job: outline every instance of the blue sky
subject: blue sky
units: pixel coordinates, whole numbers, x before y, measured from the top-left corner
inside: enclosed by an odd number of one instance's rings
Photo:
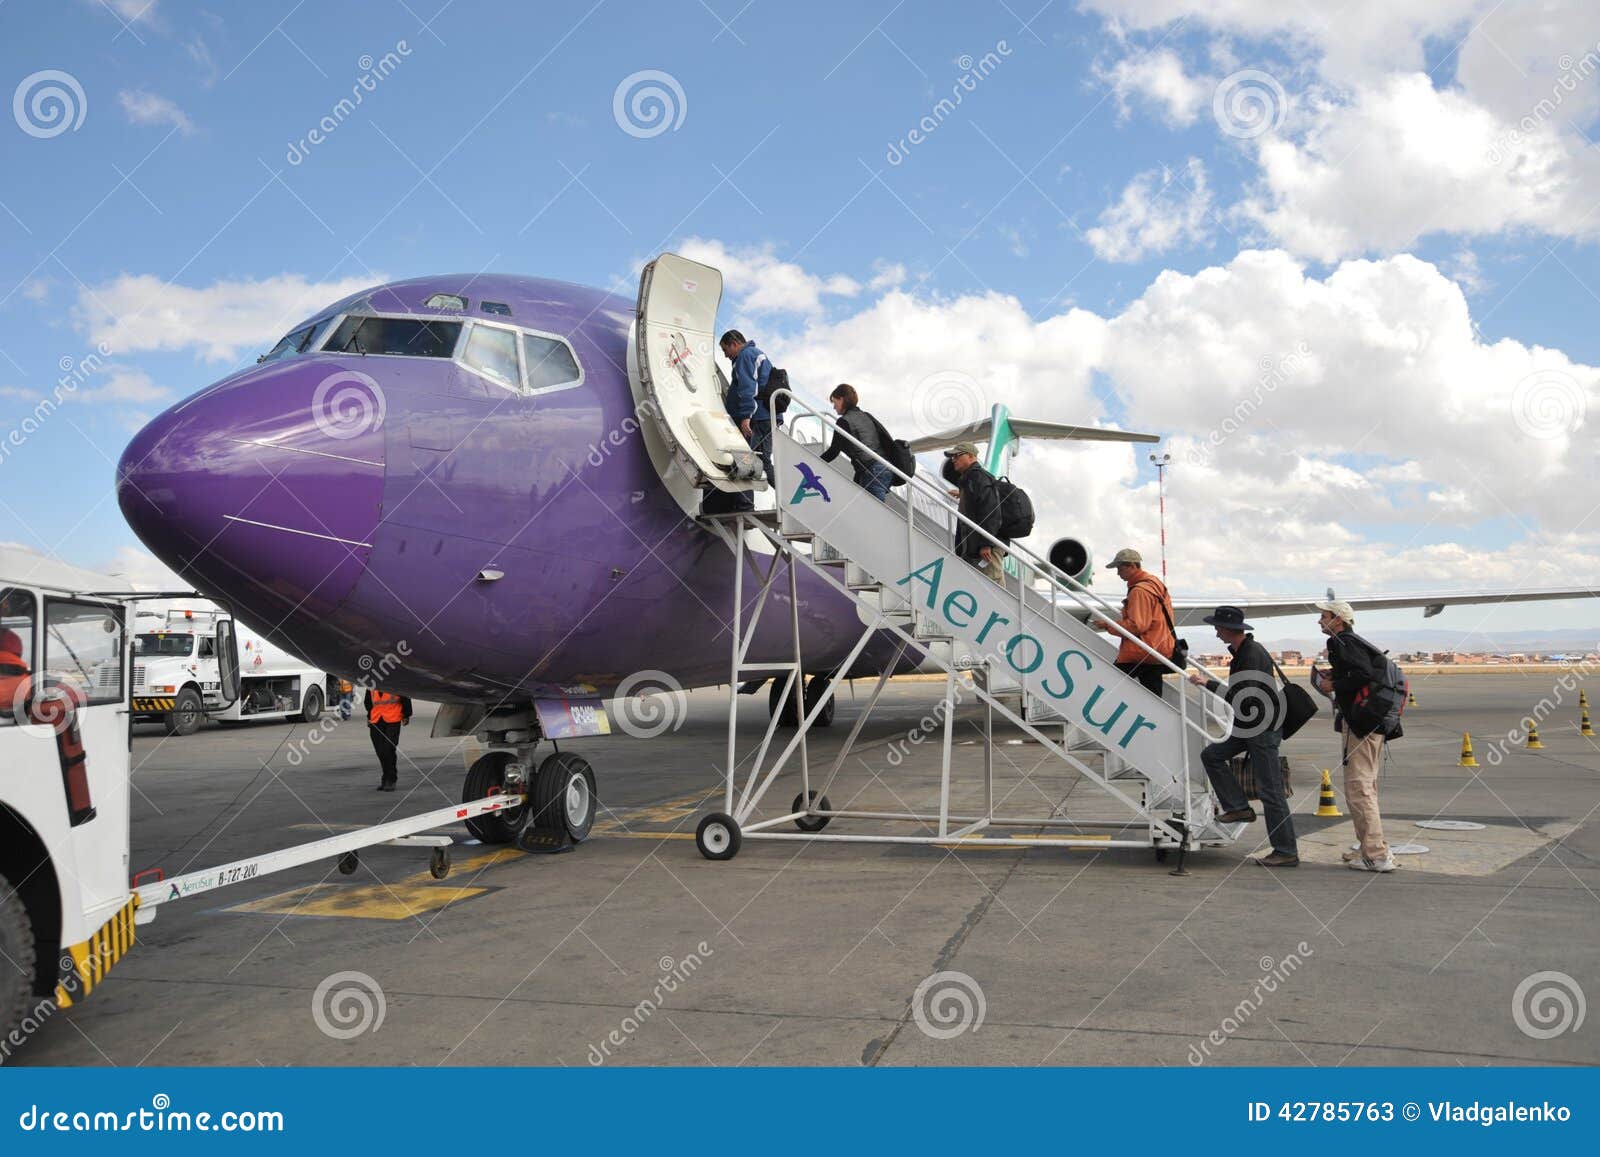
[[[1600,43],[1595,17],[1576,4],[1360,3],[1334,28],[1241,0],[1223,18],[1182,0],[1022,3],[558,3],[524,6],[421,0],[230,6],[135,0],[10,1],[0,6],[0,88],[24,102],[0,123],[0,425],[13,429],[61,374],[109,335],[114,350],[74,397],[0,463],[10,477],[0,536],[92,567],[128,563],[134,542],[110,495],[114,459],[142,420],[252,358],[303,312],[361,283],[438,271],[521,271],[631,291],[641,261],[669,247],[727,258],[726,318],[751,328],[811,386],[861,378],[878,388],[882,411],[914,420],[919,384],[947,366],[989,399],[1060,420],[1103,419],[1175,436],[1168,527],[1189,590],[1226,593],[1564,584],[1600,580],[1600,534],[1586,503],[1544,501],[1593,487],[1599,336],[1593,129],[1600,87],[1576,62]],[[1152,537],[1153,475],[1140,454],[1039,467],[1056,521],[1097,531],[1100,553]],[[1303,332],[1311,352],[1221,446],[1215,461],[1184,476],[1181,456],[1261,384],[1249,367],[1292,351]],[[1550,375],[1560,428],[1527,432],[1483,419],[1534,373]],[[1600,612],[1567,605],[1475,613],[1461,628],[1600,624]],[[613,114],[627,77],[667,98],[669,127]],[[1257,135],[1215,99],[1239,77],[1263,97],[1271,127]],[[1337,410],[1381,408],[1404,396],[1387,438],[1345,436]],[[65,132],[24,98],[54,84],[73,107]],[[975,327],[956,355],[907,335],[948,330],[956,318]],[[1308,504],[1292,497],[1341,471],[1343,491]],[[1269,565],[1251,566],[1236,537],[1272,542]],[[1547,39],[1531,38],[1521,9],[1544,12]],[[1486,141],[1503,156],[1480,173]]]

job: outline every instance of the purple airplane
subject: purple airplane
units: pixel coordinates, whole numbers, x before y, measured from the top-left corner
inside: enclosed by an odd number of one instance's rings
[[[134,436],[118,466],[118,498],[127,522],[154,553],[202,593],[230,604],[251,626],[318,666],[444,704],[435,734],[488,734],[491,751],[468,772],[466,798],[526,784],[537,811],[564,810],[567,830],[581,836],[593,816],[593,775],[584,760],[565,752],[548,758],[535,773],[528,761],[537,739],[596,733],[597,703],[638,672],[663,672],[685,688],[728,683],[734,572],[727,544],[692,517],[705,476],[663,467],[661,445],[682,443],[709,414],[648,416],[634,393],[645,332],[666,331],[659,363],[649,354],[662,393],[688,390],[723,423],[709,348],[721,286],[717,271],[665,254],[647,268],[639,301],[569,283],[505,275],[440,275],[387,284],[336,302],[294,328],[257,362],[171,407]],[[843,661],[862,628],[854,604],[801,567],[798,584],[808,701]],[[760,623],[748,660],[788,661],[793,645],[786,616],[768,615]],[[1150,436],[1012,420],[1010,435],[1153,440]],[[880,631],[845,676],[877,674],[900,652],[895,636]],[[741,442],[726,451],[725,476],[761,490],[760,464]],[[1500,601],[1505,593],[1358,601],[1372,607]],[[912,444],[917,451],[997,434],[980,423]],[[470,825],[485,840],[515,839],[517,821],[488,815]],[[1309,599],[1247,606],[1250,616],[1308,611]],[[771,706],[793,719],[779,679],[772,682]],[[1053,550],[1088,570],[1087,551]],[[912,670],[926,657],[906,653],[896,670]],[[747,575],[746,598],[753,601],[761,583]],[[1574,597],[1577,590],[1510,597]],[[698,355],[679,329],[698,335]]]

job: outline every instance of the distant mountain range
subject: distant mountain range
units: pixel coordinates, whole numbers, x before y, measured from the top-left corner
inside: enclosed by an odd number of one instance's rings
[[[1557,653],[1568,652],[1579,653],[1600,649],[1600,625],[1591,627],[1496,632],[1482,631],[1465,633],[1443,629],[1418,629],[1384,632],[1370,640],[1391,652],[1444,651],[1495,653]],[[1326,642],[1322,636],[1274,634],[1271,623],[1264,623],[1256,638],[1271,650],[1297,649],[1308,654],[1320,653]],[[1213,639],[1204,639],[1189,631],[1190,644],[1199,652],[1211,652]]]

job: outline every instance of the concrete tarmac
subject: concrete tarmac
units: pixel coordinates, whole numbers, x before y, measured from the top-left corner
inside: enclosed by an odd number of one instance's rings
[[[1233,847],[1189,856],[1190,876],[1175,879],[1149,850],[908,846],[751,841],[728,863],[703,860],[691,839],[698,817],[721,806],[726,693],[694,692],[666,734],[564,743],[594,763],[606,811],[594,837],[570,855],[540,856],[478,845],[457,846],[451,876],[436,882],[418,849],[373,848],[350,877],[324,862],[161,907],[132,952],[85,1003],[50,1016],[11,1063],[46,1065],[781,1065],[1595,1064],[1600,1055],[1594,1023],[1578,1024],[1576,1009],[1600,991],[1599,740],[1579,735],[1576,695],[1545,673],[1422,678],[1379,787],[1389,841],[1428,847],[1385,877],[1346,870],[1337,859],[1352,838],[1348,819],[1316,819],[1318,768],[1338,768],[1337,743],[1325,713],[1284,748],[1295,764],[1294,808],[1304,863],[1274,872],[1253,865],[1261,823]],[[133,864],[176,874],[457,801],[471,743],[427,738],[431,711],[421,708],[402,738],[401,793],[381,795],[365,725],[351,721],[310,744],[311,727],[266,723],[170,739],[142,725],[134,738]],[[940,748],[931,720],[939,683],[894,682],[830,793],[835,805],[921,811],[936,807]],[[1096,786],[1007,729],[998,733],[996,793],[1016,815],[1116,816]],[[955,720],[957,800],[977,798],[981,727],[970,706]],[[869,687],[844,695],[833,729],[811,736],[812,763],[830,764]],[[741,753],[747,760],[766,723],[766,694],[741,699]],[[1505,738],[1544,699],[1543,751],[1529,751]],[[920,825],[838,820],[829,832],[917,834]],[[766,815],[785,813],[798,785],[786,774],[763,800]],[[1477,821],[1483,828],[1450,833],[1415,826],[1433,818]],[[1480,768],[1456,767],[1462,731],[1471,731]]]

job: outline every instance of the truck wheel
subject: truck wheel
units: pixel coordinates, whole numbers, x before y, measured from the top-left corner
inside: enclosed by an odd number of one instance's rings
[[[7,1039],[21,1023],[26,1013],[35,1002],[32,998],[33,979],[35,970],[35,939],[31,920],[21,898],[4,875],[0,875],[0,950],[0,1039]]]
[[[323,712],[323,694],[320,687],[312,686],[306,693],[302,709],[299,715],[293,718],[293,722],[314,723],[320,718]]]
[[[473,763],[467,774],[463,790],[463,802],[474,802],[504,790],[506,769],[515,761],[511,752],[492,752],[482,756]],[[472,835],[486,844],[502,844],[515,842],[527,821],[527,806],[518,806],[501,812],[491,813],[466,820],[466,826]]]
[[[198,730],[204,718],[203,703],[198,692],[190,687],[185,687],[178,693],[173,710],[163,718],[167,735],[190,736]]]

